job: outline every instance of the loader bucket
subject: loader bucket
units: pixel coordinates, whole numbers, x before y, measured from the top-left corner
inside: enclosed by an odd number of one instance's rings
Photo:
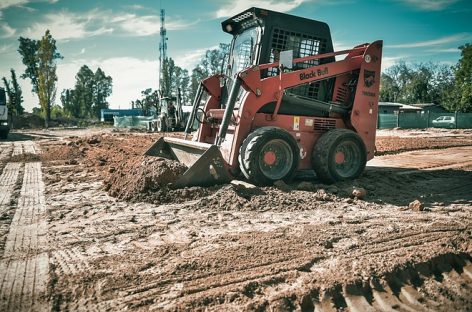
[[[174,183],[175,187],[198,186],[207,186],[229,182],[231,178],[226,167],[226,163],[222,156],[220,151],[216,145],[173,138],[161,138],[145,152],[145,155],[165,158],[178,161],[188,167],[184,174]]]

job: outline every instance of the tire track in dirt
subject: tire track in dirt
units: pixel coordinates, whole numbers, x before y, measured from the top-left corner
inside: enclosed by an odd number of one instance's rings
[[[18,182],[23,166],[21,163],[8,163],[5,167],[0,178],[0,256],[3,256],[5,240],[9,231],[12,218],[16,204],[14,203],[15,199],[15,194]]]
[[[46,233],[47,235],[46,212],[43,181],[40,162],[33,162],[24,164],[24,176],[15,214],[11,223],[5,246],[4,255],[0,262],[0,311],[41,311],[50,309],[47,300],[47,288],[49,264],[49,258],[46,251],[47,245]],[[14,145],[14,154],[26,152],[35,154],[38,150],[29,141]]]

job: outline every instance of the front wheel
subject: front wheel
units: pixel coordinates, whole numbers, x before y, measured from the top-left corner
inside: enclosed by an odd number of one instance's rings
[[[256,130],[248,136],[241,146],[240,168],[244,175],[253,183],[259,185],[267,185],[279,180],[289,180],[298,167],[299,161],[299,149],[297,144],[291,134],[281,128],[273,127],[263,127]]]
[[[367,154],[365,145],[359,135],[353,131],[346,129],[333,129],[322,135],[315,145],[312,155],[312,164],[318,178],[325,183],[329,183],[356,178],[361,175],[365,167],[367,159]]]

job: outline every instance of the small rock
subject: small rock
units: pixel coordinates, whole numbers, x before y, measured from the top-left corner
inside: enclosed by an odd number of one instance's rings
[[[302,181],[304,182],[300,182],[297,186],[298,191],[299,190],[306,191],[313,191],[314,189],[314,187],[313,183],[306,181]]]
[[[418,200],[414,200],[416,201],[411,202],[408,207],[412,210],[415,211],[423,211],[424,209],[424,204]]]
[[[115,172],[116,169],[114,167],[110,167],[108,170],[109,173],[111,173]]]
[[[351,197],[359,199],[364,199],[367,193],[367,191],[363,188],[357,187],[353,189],[351,193]]]
[[[100,141],[97,137],[93,137],[89,139],[88,138],[87,143],[92,144],[96,144],[100,143]]]

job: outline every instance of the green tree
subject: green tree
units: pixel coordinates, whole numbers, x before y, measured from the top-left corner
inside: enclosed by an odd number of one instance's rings
[[[160,110],[158,109],[159,103],[159,94],[157,90],[153,91],[151,88],[147,88],[141,92],[141,98],[131,102],[132,107],[142,109],[144,114],[146,115],[150,115],[150,112],[153,107],[156,111]]]
[[[73,117],[78,118],[81,116],[81,112],[80,105],[77,105],[78,102],[76,98],[75,91],[74,89],[64,89],[61,94],[61,101],[65,115]]]
[[[12,114],[18,115],[22,115],[24,113],[24,109],[22,105],[23,101],[22,91],[19,85],[17,80],[15,71],[11,68],[11,81],[9,81],[4,77],[2,78],[8,97],[8,103],[7,103],[9,110]]]
[[[107,99],[112,93],[112,78],[106,75],[103,70],[99,67],[94,74],[93,79],[92,100],[93,98],[93,111],[96,117],[99,118],[102,109],[108,108],[109,106]]]
[[[48,127],[51,114],[51,105],[55,102],[57,77],[56,72],[56,60],[63,57],[57,51],[56,42],[51,35],[49,30],[46,30],[45,35],[38,41],[20,37],[19,40],[20,41],[19,52],[22,57],[23,64],[27,67],[21,77],[24,79],[30,78],[33,88],[33,92],[37,94],[45,121],[45,126]]]
[[[220,43],[218,48],[210,50],[207,50],[200,61],[197,65],[192,71],[192,72],[189,84],[190,84],[190,92],[189,96],[192,100],[195,96],[198,88],[198,86],[202,80],[213,75],[224,72],[225,70],[224,66],[229,52],[230,45],[226,44]]]
[[[451,111],[472,112],[472,44],[466,44],[458,48],[461,50],[461,58],[458,63],[454,68],[455,77],[453,87],[448,92],[446,99],[446,107]]]
[[[75,94],[75,104],[80,113],[78,117],[83,118],[90,117],[93,113],[92,114],[93,98],[94,74],[92,70],[86,65],[83,65],[79,70],[76,75]]]
[[[79,70],[75,77],[76,81],[74,89],[66,89],[61,92],[61,101],[66,114],[78,118],[85,118],[94,117],[99,118],[101,109],[108,108],[109,105],[106,98],[112,94],[112,78],[106,75],[104,71],[100,68],[97,69],[95,73],[86,65],[83,65]]]

